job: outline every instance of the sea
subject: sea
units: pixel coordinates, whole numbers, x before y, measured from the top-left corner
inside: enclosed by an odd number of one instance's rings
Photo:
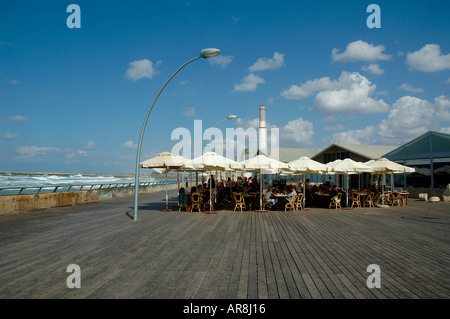
[[[71,190],[80,190],[82,185],[85,185],[82,189],[89,189],[91,185],[96,185],[91,188],[93,189],[100,188],[100,185],[104,185],[103,188],[110,184],[126,184],[130,183],[134,184],[135,179],[134,176],[126,176],[79,174],[50,174],[41,173],[37,174],[15,173],[0,173],[0,195],[11,194],[17,194],[20,190],[22,194],[36,193],[39,189],[39,192],[53,192],[56,186],[59,186],[58,191],[68,190],[70,186],[79,186],[77,187],[72,187]],[[149,183],[153,184],[165,182],[164,178],[154,178],[141,176],[139,179],[139,183]],[[173,182],[173,179],[168,179],[168,182]],[[22,190],[21,188],[27,188]]]

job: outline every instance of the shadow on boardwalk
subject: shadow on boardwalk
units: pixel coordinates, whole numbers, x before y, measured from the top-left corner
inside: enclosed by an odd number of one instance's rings
[[[0,216],[0,237],[1,249],[0,272],[0,298],[116,298],[275,299],[365,299],[378,298],[382,299],[449,298],[450,248],[450,204],[421,202],[411,199],[407,207],[379,208],[364,208],[349,210],[312,209],[304,212],[244,212],[222,211],[216,214],[159,211],[165,207],[163,192],[141,196],[138,220],[133,222],[133,198],[120,198],[79,206],[55,208],[39,211]],[[66,280],[71,274],[66,271],[69,264],[77,264],[81,270],[81,289],[68,289]],[[380,265],[381,288],[368,289],[366,281],[369,275],[366,268],[372,264]]]

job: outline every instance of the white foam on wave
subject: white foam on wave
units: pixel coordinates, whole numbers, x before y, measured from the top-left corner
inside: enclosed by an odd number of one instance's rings
[[[71,175],[49,175],[47,174],[43,175],[27,174],[23,175],[5,174],[0,174],[0,188],[15,187],[34,187],[76,185],[108,184],[134,183],[134,177],[108,176],[85,176],[81,174]],[[151,178],[141,179],[139,180],[142,182],[155,181]]]

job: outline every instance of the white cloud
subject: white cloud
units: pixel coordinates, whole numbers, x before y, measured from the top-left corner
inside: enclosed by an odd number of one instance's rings
[[[92,141],[88,141],[85,146],[86,149],[92,149],[96,147],[96,143]]]
[[[422,92],[425,90],[422,88],[417,88],[410,84],[404,83],[399,87],[399,89],[415,93]]]
[[[341,61],[345,62],[358,61],[367,61],[371,62],[379,60],[388,60],[392,57],[383,53],[385,51],[385,47],[381,45],[377,46],[374,46],[365,42],[361,40],[358,40],[347,45],[346,49],[343,53],[339,54],[339,50],[335,48],[332,51],[332,55],[333,61]]]
[[[370,64],[367,66],[363,66],[361,69],[364,71],[371,73],[371,74],[380,75],[384,74],[385,72],[384,70],[380,68],[379,64]]]
[[[347,113],[381,113],[389,110],[389,105],[385,103],[382,99],[376,100],[370,97],[375,93],[376,85],[371,83],[367,78],[356,72],[350,73],[343,71],[338,81],[338,88],[331,90],[322,91],[317,94],[315,98],[315,104],[313,108],[318,111],[328,113],[336,113],[340,112]]]
[[[252,128],[258,129],[259,127],[259,118],[255,118],[250,120],[243,119],[241,118],[237,118],[236,121],[236,127],[242,127],[243,129]],[[267,122],[266,125],[269,129],[270,126]]]
[[[302,85],[301,86],[293,85],[287,90],[281,92],[281,95],[287,99],[298,100],[309,97],[318,91],[325,90],[331,90],[336,89],[340,87],[340,85],[337,80],[332,80],[328,77],[323,77],[319,79],[309,80]]]
[[[133,143],[134,142],[130,140],[128,141],[127,141],[122,144],[121,145],[122,148],[131,149],[135,149],[137,148],[137,144]]]
[[[129,67],[126,72],[126,77],[132,80],[132,81],[136,81],[140,79],[145,78],[151,79],[156,73],[156,71],[153,66],[153,64],[150,60],[146,59],[141,59],[143,60],[136,60],[129,63]],[[155,66],[159,64],[162,61],[158,61]]]
[[[6,132],[2,137],[3,139],[12,140],[18,138],[20,134],[16,133],[18,134],[9,133],[11,132]]]
[[[245,77],[241,80],[241,84],[236,84],[234,87],[234,91],[255,91],[258,84],[264,84],[265,80],[258,76],[252,73]]]
[[[429,102],[416,97],[404,96],[396,101],[393,105],[387,117],[381,121],[378,131],[378,139],[383,144],[393,144],[393,142],[405,142],[414,138],[424,133],[429,130],[429,127],[432,127],[436,119],[436,117],[433,111],[434,106]]]
[[[314,135],[313,124],[310,122],[301,118],[297,118],[297,119],[290,121],[285,125],[281,128],[279,128],[279,135],[280,139],[279,144],[282,145],[304,146],[312,144]],[[237,127],[241,127],[245,130],[249,128],[255,129],[258,133],[259,123],[259,118],[256,118],[249,120],[238,118],[236,122]],[[272,128],[277,128],[276,126],[266,121],[267,134],[272,134]],[[270,138],[268,135],[268,142],[270,145]]]
[[[22,160],[45,161],[50,162],[61,161],[68,164],[67,159],[73,160],[77,160],[81,156],[86,156],[87,152],[84,150],[76,150],[68,148],[45,147],[33,146],[21,146],[16,149],[16,152],[20,155],[15,159]]]
[[[297,118],[296,120],[289,121],[284,127],[280,129],[280,143],[291,142],[295,142],[297,146],[304,146],[312,144],[312,140],[314,135],[313,125],[312,123],[301,118]]]
[[[369,80],[357,72],[351,73],[343,71],[338,80],[332,80],[328,77],[323,77],[318,79],[310,80],[299,86],[293,85],[287,90],[281,92],[281,95],[287,99],[292,99],[299,100],[313,95],[318,92],[315,98],[315,105],[312,109],[327,113],[335,113],[339,112],[348,113],[379,113],[388,111],[389,107],[382,99],[376,100],[370,97],[375,93],[376,85],[371,83]]]
[[[17,153],[19,153],[19,158],[30,158],[38,156],[43,156],[48,154],[49,153],[60,152],[61,150],[62,149],[52,147],[48,147],[28,146],[21,146],[16,149]]]
[[[223,68],[226,68],[232,61],[234,57],[235,56],[224,56],[220,55],[213,58],[208,59],[208,62],[212,65],[217,65]]]
[[[368,144],[372,144],[372,140],[376,131],[376,128],[372,126],[369,126],[361,130],[351,130],[344,132],[340,132],[332,134],[331,143],[352,144],[361,144],[363,143]]]
[[[8,117],[8,120],[12,122],[23,123],[28,122],[29,120],[29,118],[21,115],[15,115],[17,116],[12,116]]]
[[[450,121],[450,99],[443,95],[435,98],[433,102],[410,96],[405,96],[397,100],[393,105],[387,116],[377,126],[369,126],[363,129],[357,130],[350,130],[333,134],[332,140],[335,142],[353,144],[377,144],[392,145],[403,144],[431,130],[446,132],[449,127],[441,127],[441,124],[448,124]]]
[[[408,52],[406,62],[411,70],[416,70],[426,72],[433,72],[445,70],[450,68],[450,54],[445,55],[441,55],[441,50],[439,45],[435,44],[427,44],[422,48],[418,51],[412,52],[413,53]]]
[[[195,107],[185,107],[185,110],[187,111],[183,112],[183,115],[190,117],[196,116],[195,115]]]
[[[273,70],[281,67],[285,65],[284,62],[284,54],[279,53],[275,51],[273,58],[259,58],[253,65],[249,67],[249,71],[252,72],[267,70]]]
[[[446,122],[450,122],[450,100],[447,96],[442,95],[437,97],[434,100],[434,110],[436,117],[439,121]]]

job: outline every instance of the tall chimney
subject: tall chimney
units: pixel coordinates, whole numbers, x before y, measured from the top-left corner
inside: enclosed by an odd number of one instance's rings
[[[267,155],[267,132],[265,116],[265,106],[261,104],[259,112],[259,138],[258,153]]]

